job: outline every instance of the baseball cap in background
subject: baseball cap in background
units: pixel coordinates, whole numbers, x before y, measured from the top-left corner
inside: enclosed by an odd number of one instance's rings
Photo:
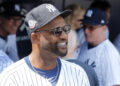
[[[25,17],[25,13],[21,11],[23,10],[22,9],[19,4],[16,4],[12,2],[4,2],[0,4],[0,15],[3,16],[16,16]]]
[[[96,25],[106,25],[107,23],[107,16],[105,12],[98,8],[89,8],[86,12],[84,16],[84,19],[81,20],[83,24]]]
[[[27,28],[28,35],[29,35],[33,32],[49,23],[50,22],[54,19],[59,16],[62,16],[63,18],[68,16],[72,11],[70,10],[66,10],[62,12],[59,11],[56,7],[51,4],[45,3],[46,4],[42,4],[36,7],[29,12],[26,16],[25,21]]]

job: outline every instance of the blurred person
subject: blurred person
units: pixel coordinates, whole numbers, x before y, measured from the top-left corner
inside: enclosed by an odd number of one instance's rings
[[[66,9],[71,10],[72,10],[72,14],[65,18],[65,21],[69,24],[71,25],[71,29],[75,30],[80,29],[81,25],[81,21],[78,20],[82,19],[83,19],[83,18],[85,11],[79,4],[72,4],[67,7],[66,8]]]
[[[77,53],[80,49],[77,49],[77,47],[81,45],[85,40],[85,38],[83,30],[81,28],[82,24],[81,26],[82,22],[78,20],[84,19],[83,18],[83,17],[85,13],[85,9],[84,9],[78,4],[72,4],[67,7],[65,8],[71,10],[72,10],[72,14],[65,18],[65,20],[69,25],[70,23],[72,30],[70,31],[77,34],[78,41],[78,45],[76,46],[77,52],[76,51],[75,54],[75,58],[77,55]]]
[[[76,49],[78,45],[77,34],[75,32],[71,30],[69,34],[68,35],[68,48],[67,55],[63,58],[73,58],[74,59],[75,58],[73,52],[74,54],[74,52]]]
[[[94,70],[91,66],[85,64],[80,61],[79,61],[74,57],[74,53],[78,44],[77,36],[76,33],[73,32],[73,31],[70,31],[69,35],[68,33],[68,52],[66,56],[62,57],[61,58],[73,63],[74,63],[80,66],[84,69],[87,74],[90,84],[90,86],[99,86],[99,84],[97,76]]]
[[[30,38],[27,33],[27,29],[25,28],[28,28],[24,26],[26,26],[24,20],[21,25],[17,31],[16,36],[16,40],[17,44],[16,42],[17,46],[17,49],[20,60],[21,59],[30,54],[32,50],[31,42]]]
[[[107,1],[93,1],[89,8],[98,8],[104,11],[107,15],[107,24],[109,23],[111,15],[111,4]],[[106,39],[107,38],[109,38],[109,30],[108,25],[107,28],[105,32]]]
[[[83,18],[85,11],[86,10],[79,5],[81,4],[72,4],[68,6],[67,5],[66,9],[72,10],[72,14],[65,18],[65,21],[69,24],[71,25],[72,30],[77,31],[78,32],[81,27],[82,22],[78,20],[84,19]],[[79,44],[83,41],[81,40],[79,40],[80,36],[81,38],[83,34],[79,34],[81,35],[77,34],[78,37],[79,42],[78,40]]]
[[[107,1],[94,1],[90,4],[89,8],[98,8],[105,12],[107,15],[107,24],[109,23],[111,14],[110,11],[111,13],[111,4]],[[77,57],[78,56],[78,52],[80,52],[80,48],[82,44],[86,41],[85,39],[85,35],[83,30],[82,27],[81,28],[78,32],[79,40],[80,40],[77,50],[76,50],[74,55]],[[107,28],[105,32],[105,36],[107,40],[109,37],[109,30],[108,25]]]
[[[1,50],[0,51],[0,73],[5,70],[8,66],[10,66],[13,62],[6,53]]]
[[[21,23],[21,20],[24,16],[23,12],[22,14],[22,9],[19,7],[21,6],[12,2],[4,2],[0,4],[0,49],[3,50],[15,63],[18,59],[19,60],[18,54],[17,52],[16,39],[16,35],[15,35],[17,30]]]
[[[27,29],[29,35],[31,39],[32,45],[32,51],[30,54],[30,55],[15,63],[6,69],[0,76],[0,86],[10,86],[8,85],[15,86],[71,86],[90,86],[88,78],[84,70],[79,66],[66,61],[59,58],[59,56],[65,56],[67,53],[67,46],[68,34],[70,31],[70,25],[66,24],[65,20],[64,22],[64,17],[68,16],[71,12],[71,10],[68,10],[61,12],[55,7],[51,4],[49,4],[45,3],[47,4],[42,4],[34,8],[27,14],[25,19],[26,25],[26,26],[30,28]]]
[[[82,19],[84,30],[86,41],[86,42],[82,44],[81,49],[77,58],[79,61],[83,61],[82,62],[92,66],[97,74],[100,86],[120,86],[120,57],[119,53],[116,49],[114,45],[108,40],[110,39],[106,39],[104,32],[106,31],[107,27],[107,16],[105,12],[100,9],[96,8],[92,8],[88,9],[83,20]]]
[[[118,49],[118,50],[120,54],[120,33],[119,33],[113,42],[116,48]]]

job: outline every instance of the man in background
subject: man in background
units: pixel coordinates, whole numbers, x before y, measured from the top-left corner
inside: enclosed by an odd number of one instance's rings
[[[82,20],[83,24],[84,33],[85,33],[86,42],[83,43],[81,47],[81,51],[80,51],[78,56],[77,59],[82,62],[92,66],[97,74],[100,86],[120,86],[120,57],[119,53],[116,49],[114,45],[108,40],[110,39],[106,39],[105,34],[104,34],[107,28],[107,16],[105,12],[100,9],[96,8],[91,8],[86,11],[84,19]]]
[[[15,35],[17,30],[19,27],[21,23],[21,20],[24,16],[23,12],[22,14],[22,10],[20,6],[21,5],[16,4],[12,2],[4,2],[0,4],[0,49],[4,51],[11,59],[12,60],[15,62],[19,60],[18,54],[17,52],[16,39],[16,35]]]

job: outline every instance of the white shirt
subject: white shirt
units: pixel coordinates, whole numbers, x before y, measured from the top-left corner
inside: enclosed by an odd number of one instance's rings
[[[16,40],[16,35],[9,35],[7,38],[7,40],[4,40],[4,39],[0,37],[0,49],[4,51],[14,62],[18,61],[19,59],[17,51]]]
[[[95,70],[97,74],[99,81],[100,86],[107,86],[120,85],[120,56],[118,52],[114,46],[109,40],[106,40],[104,41],[95,47],[91,49],[88,49],[88,44],[85,42],[81,47],[81,51],[80,51],[77,59],[78,59],[84,63],[85,63],[92,66]]]
[[[114,42],[114,44],[118,50],[120,54],[120,35],[119,33]]]
[[[0,51],[0,73],[9,66],[14,62],[1,50]]]
[[[0,76],[0,86],[52,86],[50,82],[46,79],[34,71],[33,70],[31,66],[29,64],[28,66],[27,60],[24,60],[28,58],[28,57],[25,58],[17,62],[9,67],[3,72],[2,73]],[[55,85],[58,86],[90,86],[89,83],[88,78],[84,70],[79,66],[73,63],[68,62],[63,60],[61,60],[61,69],[57,84]]]

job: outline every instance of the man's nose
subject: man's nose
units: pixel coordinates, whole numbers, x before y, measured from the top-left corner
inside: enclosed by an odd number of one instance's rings
[[[67,39],[68,37],[68,33],[65,33],[63,30],[60,36],[61,39]]]

